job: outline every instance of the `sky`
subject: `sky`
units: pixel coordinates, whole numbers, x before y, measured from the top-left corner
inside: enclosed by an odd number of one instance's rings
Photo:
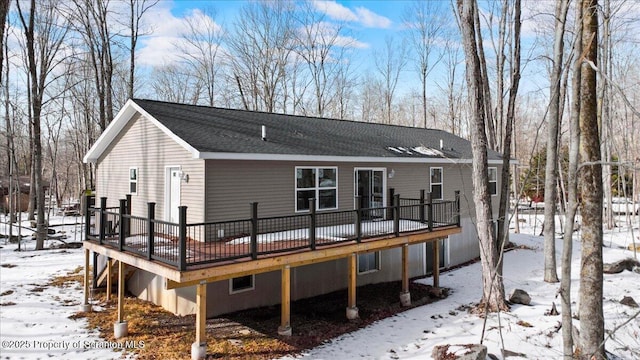
[[[402,16],[409,1],[331,1],[313,1],[314,5],[319,12],[326,14],[328,20],[335,21],[344,21],[349,34],[359,42],[356,47],[366,54],[383,43],[385,36],[395,36],[404,30]],[[146,19],[154,34],[143,39],[139,60],[140,64],[159,65],[167,56],[155,56],[161,51],[166,50],[167,40],[177,36],[184,30],[184,18],[192,16],[200,11],[214,11],[216,15],[214,20],[216,24],[228,30],[236,19],[239,10],[247,1],[236,0],[218,1],[201,0],[200,1],[161,0],[150,12],[154,14]]]

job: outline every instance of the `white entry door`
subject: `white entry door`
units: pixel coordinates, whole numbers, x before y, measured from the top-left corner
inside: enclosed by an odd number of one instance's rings
[[[180,193],[181,179],[181,172],[179,167],[168,167],[166,171],[165,205],[165,220],[175,223],[178,223],[179,219]]]

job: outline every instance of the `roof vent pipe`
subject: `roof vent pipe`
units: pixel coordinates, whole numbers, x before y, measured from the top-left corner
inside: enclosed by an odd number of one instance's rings
[[[440,149],[443,150],[444,148],[443,143],[443,139],[440,139]]]
[[[263,125],[261,127],[261,137],[263,141],[266,141],[267,140],[266,135],[266,127],[267,126]]]

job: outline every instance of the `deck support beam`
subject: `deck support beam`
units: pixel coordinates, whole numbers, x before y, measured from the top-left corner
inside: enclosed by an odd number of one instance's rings
[[[348,305],[346,309],[346,315],[348,320],[354,320],[359,317],[358,310],[356,303],[357,272],[357,253],[353,253],[348,256]]]
[[[291,284],[290,277],[290,265],[286,265],[282,268],[281,273],[282,278],[281,281],[281,323],[277,330],[279,335],[284,336],[292,336],[292,330],[290,324],[290,288]]]
[[[89,302],[90,282],[89,270],[90,264],[90,250],[86,248],[84,250],[85,255],[84,272],[84,296],[83,303],[81,306],[81,311],[85,312],[89,312],[92,308]]]
[[[128,325],[124,318],[124,303],[125,281],[125,263],[119,260],[118,265],[118,304],[117,308],[118,310],[117,315],[118,315],[116,324],[114,322],[114,337],[117,339],[124,337],[128,335]]]
[[[411,305],[411,298],[409,288],[409,245],[405,243],[402,247],[402,288],[399,296],[400,298],[401,305],[406,307]]]
[[[206,357],[206,314],[207,292],[207,288],[206,281],[197,285],[196,286],[196,332],[195,341],[191,347],[191,359],[194,360],[202,359]]]
[[[113,268],[113,264],[111,259],[107,257],[107,269],[106,290],[106,301],[110,301],[111,297],[111,293],[113,284],[112,285]]]
[[[438,240],[433,241],[433,287],[438,289],[439,285],[439,281],[440,253],[440,239],[436,239]]]

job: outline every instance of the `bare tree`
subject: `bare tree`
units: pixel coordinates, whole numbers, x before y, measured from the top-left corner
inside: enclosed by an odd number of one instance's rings
[[[582,9],[582,44],[584,61],[581,66],[580,129],[581,135],[580,156],[583,163],[580,169],[580,194],[582,201],[581,211],[582,217],[582,244],[579,301],[580,331],[580,352],[584,358],[606,359],[604,348],[603,285],[603,265],[602,248],[603,244],[602,213],[603,190],[602,185],[602,166],[600,162],[600,142],[597,112],[597,99],[596,72],[589,63],[597,64],[598,44],[598,7],[597,0],[582,0],[580,5]]]
[[[573,237],[575,220],[578,207],[578,172],[580,137],[580,100],[581,82],[582,28],[582,22],[580,21],[581,7],[576,5],[577,20],[575,25],[576,31],[573,52],[573,73],[571,87],[571,113],[569,121],[570,132],[568,178],[567,183],[567,208],[561,262],[562,267],[560,288],[563,344],[563,355],[565,359],[573,359],[573,334],[571,296],[571,273],[573,245]]]
[[[560,109],[561,91],[560,91],[563,67],[564,43],[565,26],[569,4],[569,0],[561,0],[556,3],[555,18],[555,31],[552,69],[550,83],[550,95],[546,160],[544,200],[545,204],[544,213],[544,282],[558,282],[555,249],[555,218],[557,199],[556,185],[558,180],[557,167],[559,126],[562,115]]]
[[[287,75],[287,66],[292,55],[293,39],[293,3],[286,1],[274,1],[270,2],[249,2],[239,10],[239,21],[234,24],[233,30],[229,33],[228,42],[232,58],[231,62],[232,76],[237,85],[238,91],[245,109],[272,112],[276,110],[283,96],[283,88]],[[286,111],[286,107],[281,104],[280,110]]]
[[[384,49],[382,53],[374,53],[374,60],[376,68],[382,79],[384,102],[385,122],[391,125],[393,101],[400,75],[406,65],[408,60],[407,55],[407,46],[405,40],[401,41],[399,46],[395,46],[393,37],[386,37]]]
[[[220,59],[221,55],[221,44],[225,34],[222,28],[215,22],[216,14],[213,9],[194,12],[192,16],[185,18],[187,28],[187,32],[183,37],[184,43],[179,46],[181,50],[181,56],[186,62],[194,75],[199,78],[203,86],[205,92],[207,105],[211,106],[215,106],[217,80],[222,63]]]
[[[314,99],[311,114],[322,117],[326,115],[327,108],[337,101],[335,97],[340,78],[345,75],[343,71],[345,66],[346,47],[352,45],[353,39],[343,35],[344,27],[342,23],[331,23],[326,21],[324,14],[319,14],[309,1],[298,12],[296,19],[297,28],[294,32],[295,38],[295,52],[303,61],[310,79]]]
[[[415,68],[420,80],[421,87],[422,105],[421,109],[423,121],[423,126],[427,128],[427,77],[444,55],[443,51],[435,54],[435,59],[431,59],[444,28],[447,20],[443,15],[443,3],[438,1],[414,1],[405,10],[404,20],[409,28],[411,43],[415,53]]]
[[[130,66],[128,88],[128,98],[133,98],[135,89],[134,83],[135,77],[135,52],[139,36],[140,36],[140,23],[145,13],[151,8],[157,4],[159,0],[129,0],[130,18],[129,28],[130,30]]]
[[[490,311],[495,311],[507,309],[502,278],[497,272],[500,258],[495,234],[492,230],[491,198],[489,190],[487,149],[486,120],[483,106],[485,102],[485,96],[478,48],[482,46],[476,32],[476,22],[477,4],[475,0],[457,0],[457,7],[460,19],[460,26],[466,61],[466,75],[471,117],[471,139],[473,158],[472,172],[473,190],[476,218],[476,226],[480,244],[480,254],[482,270],[483,293],[480,306],[484,306]]]
[[[10,0],[5,0],[0,3],[0,83],[2,83],[3,69],[4,64],[5,40],[5,28],[7,21],[7,17],[9,10],[10,4]]]
[[[27,62],[30,85],[30,101],[31,117],[30,121],[33,139],[33,169],[37,199],[36,204],[37,211],[36,246],[37,250],[43,249],[46,235],[46,227],[44,215],[44,194],[42,166],[43,156],[41,138],[41,115],[46,87],[50,84],[53,70],[60,61],[58,54],[61,49],[64,39],[68,30],[63,17],[59,16],[55,3],[51,1],[43,1],[36,4],[36,0],[31,0],[29,9],[27,14],[23,13],[19,0],[17,3],[19,16],[26,40]]]

